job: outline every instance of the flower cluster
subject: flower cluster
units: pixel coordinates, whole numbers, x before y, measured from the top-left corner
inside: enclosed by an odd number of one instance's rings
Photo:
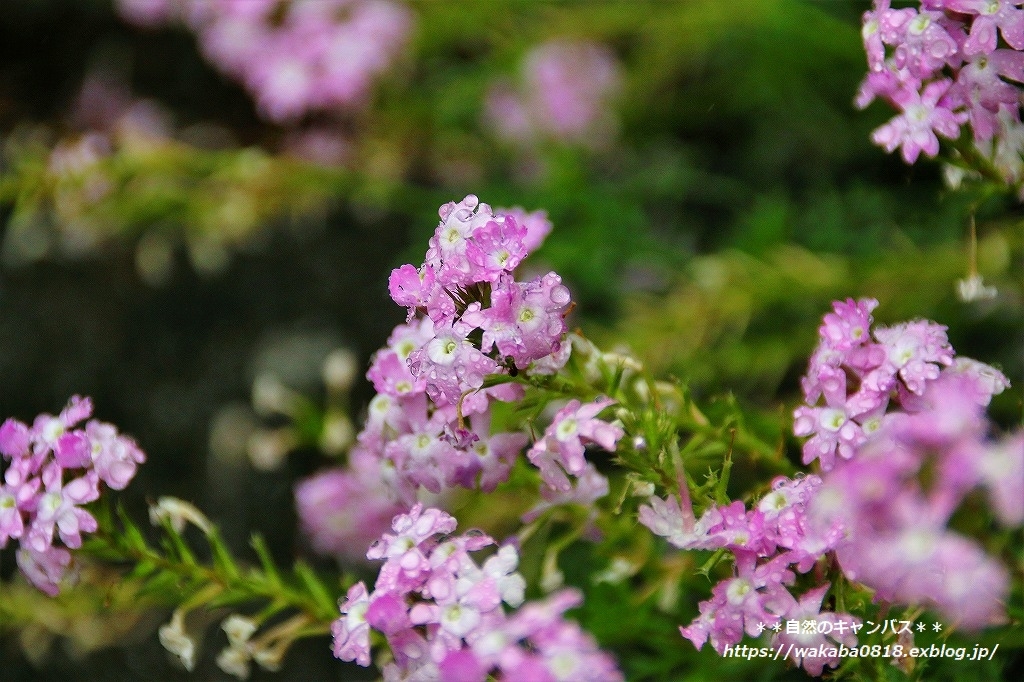
[[[741,641],[744,635],[759,637],[765,629],[784,620],[808,619],[851,625],[860,620],[847,614],[822,610],[822,601],[830,586],[826,583],[810,589],[798,600],[788,589],[796,582],[796,572],[807,573],[822,556],[833,549],[842,536],[843,529],[841,519],[825,529],[812,523],[807,511],[822,485],[820,477],[799,475],[793,479],[778,477],[772,482],[771,490],[749,511],[740,500],[725,506],[712,505],[697,519],[693,511],[686,485],[681,486],[680,499],[652,497],[639,511],[639,521],[680,549],[727,549],[734,556],[734,575],[721,581],[712,589],[712,598],[700,603],[700,615],[688,626],[679,629],[699,650],[709,640],[718,653]],[[839,662],[838,656],[803,657],[795,661],[813,675],[820,675],[826,665],[835,668]],[[857,637],[849,627],[839,627],[827,636],[837,644],[854,645]],[[785,635],[778,633],[773,646]]]
[[[997,517],[1008,527],[1024,522],[1024,453],[1021,433],[1000,442],[989,441],[984,407],[1010,384],[999,370],[969,358],[955,358],[942,326],[922,320],[871,329],[875,300],[834,302],[834,312],[825,316],[820,332],[821,340],[802,383],[808,405],[794,412],[794,434],[809,437],[804,446],[804,463],[817,459],[825,479],[811,506],[812,527],[821,530],[843,525],[843,538],[834,549],[846,576],[874,588],[877,599],[927,605],[964,627],[979,628],[1000,618],[1009,581],[1005,569],[974,542],[946,528],[949,520],[969,492],[978,487],[986,488]]]
[[[580,595],[571,588],[555,593],[544,601],[523,606],[525,582],[517,571],[518,553],[514,546],[504,545],[480,566],[470,554],[496,543],[481,532],[450,536],[456,527],[455,519],[442,511],[417,505],[408,513],[394,517],[392,530],[371,546],[366,557],[385,561],[371,593],[361,581],[353,586],[341,604],[342,615],[332,626],[335,656],[365,666],[370,664],[370,630],[384,634],[394,659],[383,667],[384,680],[441,679],[482,682],[486,679],[614,681],[623,679],[614,662],[579,626],[563,617],[565,611],[579,604]],[[518,610],[507,614],[502,604]]]
[[[945,372],[925,390],[912,412],[894,413],[849,461],[842,461],[828,474],[811,510],[815,523],[827,525],[844,518],[845,536],[835,551],[845,575],[875,590],[875,599],[928,606],[963,628],[976,629],[1002,621],[1010,582],[1006,569],[977,542],[947,527],[951,517],[972,490],[984,487],[998,521],[1013,528],[1024,523],[1024,432],[994,442],[987,439],[988,425],[977,397],[977,377],[971,373]]]
[[[810,436],[803,446],[803,462],[808,465],[816,459],[824,472],[832,469],[837,458],[848,459],[881,426],[888,409],[898,405],[908,409],[918,402],[928,384],[938,379],[944,370],[971,378],[971,393],[979,404],[987,405],[992,395],[1001,392],[1009,383],[998,370],[968,359],[954,360],[954,351],[948,342],[945,327],[929,321],[918,320],[872,330],[872,312],[878,303],[873,298],[834,303],[834,312],[826,315],[819,331],[821,341],[811,358],[808,371],[801,381],[807,404],[794,411],[794,434],[803,437]]]
[[[387,526],[381,521],[414,504],[425,491],[438,496],[457,486],[491,491],[508,478],[512,465],[530,440],[523,432],[491,432],[491,403],[522,398],[524,388],[515,382],[484,387],[487,375],[551,374],[566,363],[570,350],[564,317],[570,305],[570,293],[553,271],[521,283],[512,273],[552,227],[542,212],[528,213],[518,209],[496,211],[473,196],[441,206],[439,224],[420,267],[407,264],[393,271],[389,284],[392,299],[409,310],[406,323],[397,326],[385,346],[374,355],[367,376],[376,390],[365,424],[349,457],[349,469],[317,475],[296,488],[299,515],[316,548],[349,557],[347,548],[376,536]],[[591,403],[570,402],[557,414],[542,439],[529,450],[529,459],[541,469],[548,504],[578,501],[590,502],[608,493],[608,483],[583,456],[588,443],[613,450],[623,430],[596,417],[612,400],[599,399]],[[568,476],[577,480],[576,491]]]
[[[403,509],[384,482],[376,465],[363,459],[354,461],[346,468],[334,468],[309,477],[296,485],[295,492],[298,519],[303,532],[311,541],[313,550],[321,554],[334,556],[342,560],[360,560],[364,554],[363,548],[378,537],[382,528],[386,528],[391,519]]]
[[[1018,0],[922,0],[920,10],[912,7],[893,9],[889,0],[875,0],[873,9],[864,14],[862,34],[870,68],[856,100],[861,108],[881,96],[901,113],[873,133],[873,141],[891,152],[900,146],[906,163],[913,163],[921,152],[934,157],[939,149],[938,135],[952,140],[959,137],[961,125],[970,124],[975,143],[1011,183],[1021,180],[1023,168],[1020,152],[1024,147],[1024,131],[1020,119],[1020,84],[1024,79],[1024,13]]]
[[[803,446],[803,462],[808,465],[816,459],[823,471],[829,471],[835,466],[836,456],[847,461],[885,422],[889,411],[918,411],[928,405],[921,399],[927,387],[939,379],[962,378],[962,388],[973,403],[983,408],[1009,385],[1007,378],[997,369],[968,358],[954,358],[955,353],[948,341],[945,327],[929,321],[918,320],[872,329],[872,312],[879,303],[873,298],[833,303],[834,312],[826,315],[819,331],[820,343],[812,356],[802,384],[806,404],[794,411],[794,434],[803,437],[810,436]]]
[[[429,340],[409,355],[409,367],[414,376],[424,381],[428,396],[439,405],[457,403],[464,392],[481,388],[485,374],[528,369],[530,364],[559,353],[566,328],[563,320],[572,296],[553,271],[526,282],[516,282],[512,272],[551,229],[543,213],[532,214],[496,212],[471,194],[458,203],[450,202],[439,209],[441,220],[431,240],[422,266],[405,265],[393,271],[388,286],[393,300],[408,309],[410,322],[418,312],[430,320]],[[479,329],[480,341],[474,342],[469,336]]]
[[[486,113],[489,124],[501,138],[518,144],[533,143],[544,138],[596,147],[610,137],[615,125],[610,110],[611,101],[621,88],[621,67],[609,50],[601,45],[584,42],[551,41],[537,46],[528,53],[523,62],[521,87],[517,89],[505,83],[494,84],[487,96]]]
[[[20,540],[16,563],[31,583],[50,596],[56,595],[72,564],[71,550],[82,546],[82,534],[97,530],[97,520],[82,506],[99,498],[101,482],[114,489],[123,489],[135,475],[137,465],[145,461],[145,456],[132,439],[119,434],[114,426],[95,420],[88,421],[82,429],[74,427],[91,416],[93,408],[90,399],[74,396],[58,416],[43,414],[36,418],[31,427],[13,418],[7,419],[0,428],[0,463],[7,462],[0,486],[0,550],[12,539]]]
[[[734,575],[716,584],[710,599],[700,604],[700,615],[680,632],[700,649],[707,640],[720,653],[747,635],[755,637],[782,620],[812,619],[842,625],[828,635],[836,644],[856,644],[855,616],[821,610],[830,584],[814,586],[797,599],[789,589],[827,554],[835,556],[846,577],[873,588],[877,599],[928,606],[962,627],[978,628],[1001,619],[1009,583],[1005,568],[973,541],[948,529],[946,525],[967,494],[984,487],[999,520],[1007,527],[1024,524],[1024,433],[996,442],[988,440],[983,408],[1010,383],[1001,372],[978,361],[955,357],[942,326],[923,319],[874,329],[872,316],[877,300],[836,301],[819,330],[820,341],[802,383],[806,404],[794,412],[794,434],[808,437],[802,454],[805,465],[817,460],[824,476],[798,474],[794,479],[776,478],[767,494],[749,511],[741,501],[707,507],[698,520],[684,482],[677,498],[653,498],[639,509],[639,521],[678,549],[728,550],[734,557]],[[814,676],[839,663],[838,658],[808,658],[795,661]],[[787,635],[776,633],[771,644],[783,643]]]
[[[255,97],[262,114],[276,122],[293,120],[310,111],[352,107],[365,101],[374,79],[388,69],[405,42],[411,27],[411,17],[407,8],[390,0],[325,0],[281,3],[276,0],[247,0],[243,2],[208,2],[204,0],[117,0],[121,14],[134,23],[151,26],[179,19],[197,34],[206,57],[222,71],[243,83]]]

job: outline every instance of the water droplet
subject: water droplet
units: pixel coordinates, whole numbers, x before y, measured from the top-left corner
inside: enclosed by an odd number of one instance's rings
[[[550,296],[551,300],[559,306],[563,306],[569,303],[571,295],[567,287],[563,285],[558,285],[552,288]]]

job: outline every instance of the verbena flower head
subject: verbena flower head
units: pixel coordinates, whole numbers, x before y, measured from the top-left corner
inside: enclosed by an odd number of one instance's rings
[[[335,656],[366,666],[370,661],[370,629],[375,630],[385,637],[395,661],[384,668],[384,679],[452,679],[485,681],[489,675],[501,679],[621,681],[622,677],[611,657],[599,650],[592,638],[562,616],[565,610],[579,604],[579,594],[572,590],[559,591],[544,602],[523,605],[525,582],[517,571],[518,551],[511,545],[503,546],[480,566],[471,554],[495,542],[489,536],[472,532],[452,537],[456,521],[444,512],[416,505],[409,513],[394,517],[393,533],[387,533],[369,549],[368,557],[385,560],[372,593],[361,582],[353,586],[340,606],[342,616],[332,624]],[[503,605],[516,610],[508,613]]]
[[[299,483],[295,489],[296,507],[301,527],[317,552],[349,560],[365,559],[365,548],[387,528],[394,515],[400,511],[400,507],[390,494],[377,472],[364,466],[347,469],[334,469],[317,474]]]
[[[612,53],[603,46],[592,43],[555,40],[536,46],[524,57],[520,87],[516,88],[504,83],[497,83],[490,90],[486,104],[487,122],[499,137],[510,142],[535,144],[546,139],[598,147],[610,140],[616,126],[610,105],[622,86],[621,67]]]
[[[1010,581],[1006,569],[974,541],[948,528],[948,523],[965,498],[978,487],[988,488],[996,516],[1005,523],[1018,520],[1017,505],[1006,505],[1007,495],[1019,493],[1024,485],[1011,478],[1024,469],[1024,450],[1007,456],[1000,443],[990,441],[983,409],[991,395],[987,390],[1003,383],[991,379],[1000,373],[979,363],[964,363],[958,368],[946,368],[934,380],[926,381],[920,395],[905,387],[900,410],[889,415],[878,431],[865,440],[850,459],[841,461],[825,475],[823,484],[809,507],[808,519],[812,528],[842,526],[842,536],[834,548],[845,575],[874,589],[878,599],[927,606],[963,628],[977,629],[1002,620]],[[1010,476],[1011,482],[997,481],[997,476]]]
[[[787,567],[787,559],[783,554],[760,565],[754,552],[738,552],[736,556],[736,575],[720,582],[712,589],[712,599],[700,603],[700,614],[689,626],[680,628],[681,634],[699,649],[709,640],[716,651],[721,654],[727,646],[733,646],[743,638],[744,633],[752,637],[760,635],[764,627],[780,622],[782,615],[791,610],[795,601],[785,586],[792,583],[796,577]]]
[[[551,226],[543,212],[528,213],[516,208],[496,211],[471,194],[459,202],[449,202],[438,209],[440,219],[421,265],[408,264],[394,270],[388,284],[393,300],[408,309],[407,323],[397,326],[385,346],[374,355],[367,376],[379,393],[370,403],[367,421],[349,458],[351,467],[359,467],[358,475],[330,478],[334,485],[355,480],[381,491],[389,501],[413,505],[424,491],[441,496],[456,486],[491,491],[506,479],[528,440],[527,434],[491,432],[491,403],[521,399],[524,388],[515,381],[484,387],[488,375],[554,372],[568,360],[570,344],[564,342],[566,327],[564,317],[571,304],[571,294],[554,272],[523,282],[516,281],[515,270],[530,251],[540,245]],[[348,534],[332,530],[328,519],[349,518],[360,495],[323,495],[327,478],[303,487],[299,494],[300,516],[318,549],[336,547]],[[608,484],[596,471],[572,496],[574,501],[592,500]],[[604,444],[618,427],[594,425],[585,424],[581,436]],[[583,473],[581,444],[573,462],[576,477]],[[379,532],[379,524],[366,524],[361,530]],[[313,499],[328,503],[323,507],[306,502]]]
[[[926,320],[916,320],[887,327],[873,327],[871,312],[878,306],[874,298],[833,303],[834,312],[826,315],[819,331],[820,340],[801,383],[807,403],[794,411],[794,435],[808,438],[803,447],[803,462],[808,465],[817,459],[824,472],[833,468],[838,460],[848,460],[885,422],[896,398],[903,409],[911,410],[928,385],[938,380],[944,371],[970,375],[972,392],[983,403],[1006,386],[1005,377],[993,368],[966,360],[954,365],[954,351],[948,340],[945,327]]]
[[[900,113],[873,133],[872,140],[890,152],[899,148],[906,163],[914,163],[922,153],[933,157],[939,152],[939,138],[958,139],[962,125],[970,125],[977,151],[1003,173],[1006,182],[1014,184],[1020,181],[1021,160],[1015,139],[1021,137],[1020,86],[1024,79],[1024,11],[1016,0],[969,0],[923,1],[920,9],[908,7],[893,10],[889,0],[875,0],[873,8],[864,14],[862,32],[869,70],[856,100],[859,107],[866,106],[877,97],[886,100]],[[1007,148],[1013,148],[1013,154],[1005,154]]]
[[[134,475],[138,464],[145,462],[145,456],[132,439],[118,433],[113,425],[91,420],[82,428],[77,426],[92,415],[92,402],[74,395],[60,415],[41,414],[35,419],[31,427],[13,418],[6,420],[0,428],[0,462],[3,466],[3,479],[0,483],[0,550],[13,539],[20,542],[17,561],[23,573],[36,587],[50,595],[58,594],[62,582],[70,576],[73,560],[69,550],[81,547],[83,535],[97,530],[97,520],[83,506],[100,497],[101,482],[114,489],[124,488]]]
[[[742,501],[710,506],[697,522],[690,507],[688,490],[683,490],[683,505],[671,498],[667,502],[653,496],[650,507],[640,507],[640,521],[674,545],[686,549],[725,549],[733,554],[735,574],[719,582],[713,589],[711,599],[699,603],[700,614],[687,626],[679,629],[699,650],[708,640],[719,653],[739,642],[745,634],[754,637],[760,635],[763,629],[812,607],[813,598],[818,598],[814,610],[819,611],[823,591],[798,602],[788,590],[796,578],[796,572],[807,573],[824,556],[835,549],[843,537],[843,524],[833,521],[828,525],[816,523],[809,513],[823,485],[818,476],[798,475],[792,479],[777,477],[772,483],[770,491],[748,510]],[[810,660],[805,667],[811,671],[828,662]],[[849,620],[848,616],[834,616],[841,620]]]
[[[407,361],[414,380],[422,382],[431,399],[440,404],[454,404],[468,391],[480,388],[485,375],[503,371],[511,365],[518,370],[559,352],[566,329],[563,318],[572,298],[556,273],[549,273],[525,283],[517,282],[513,273],[531,248],[539,243],[550,226],[542,216],[515,211],[500,214],[471,194],[458,203],[450,202],[439,209],[441,220],[431,240],[422,266],[408,264],[394,270],[388,284],[393,300],[408,309],[408,321],[412,324],[417,315],[428,317],[433,326],[433,338],[426,339]],[[482,333],[482,341],[473,336],[477,329]]]
[[[404,5],[388,0],[318,0],[314,2],[279,3],[266,0],[247,0],[243,2],[212,2],[205,0],[118,0],[119,10],[127,20],[147,27],[181,20],[197,35],[205,56],[219,69],[239,81],[255,96],[260,113],[276,122],[294,121],[310,111],[345,109],[361,106],[368,98],[373,82],[390,68],[405,45],[412,26],[412,15]]]

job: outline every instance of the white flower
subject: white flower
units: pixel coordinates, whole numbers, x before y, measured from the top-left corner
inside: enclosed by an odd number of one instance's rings
[[[161,496],[156,504],[151,506],[149,512],[151,523],[156,526],[160,525],[163,519],[169,519],[174,530],[179,533],[183,532],[187,522],[191,522],[201,530],[204,534],[209,535],[213,530],[213,526],[207,517],[197,508],[192,504],[178,498],[167,496]]]
[[[187,671],[191,672],[195,666],[198,650],[196,642],[184,630],[184,620],[185,612],[178,608],[172,615],[170,622],[160,627],[159,632],[159,639],[163,647],[168,651],[178,657]]]
[[[971,302],[995,298],[998,292],[995,287],[985,285],[981,276],[977,274],[974,274],[965,279],[957,280],[957,291],[960,299],[964,302]]]

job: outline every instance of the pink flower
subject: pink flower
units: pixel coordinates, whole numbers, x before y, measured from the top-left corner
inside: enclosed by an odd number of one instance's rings
[[[120,434],[113,425],[93,420],[86,425],[85,434],[88,438],[92,464],[99,478],[111,488],[117,490],[124,489],[130,481],[134,478],[138,465],[145,462],[145,455],[133,439]]]
[[[1001,77],[1019,81],[1024,79],[1024,54],[1012,50],[1000,49],[988,54],[977,55],[960,69],[955,83],[949,91],[950,97],[963,103],[967,110],[975,141],[980,144],[991,140],[1001,131],[999,113],[1005,106],[1018,117],[1019,89]]]
[[[864,345],[871,341],[870,330],[873,320],[871,313],[878,305],[878,300],[867,298],[856,301],[849,297],[845,302],[837,301],[833,303],[833,313],[829,313],[824,316],[822,325],[819,330],[820,337],[831,347],[840,351],[847,351],[855,347]]]
[[[622,428],[596,418],[597,413],[616,402],[607,398],[600,398],[585,405],[574,399],[558,412],[552,422],[545,431],[544,437],[533,445],[527,454],[530,460],[541,469],[541,474],[548,486],[557,490],[567,491],[572,487],[565,473],[579,477],[587,467],[584,455],[585,443],[594,443],[609,451],[614,451],[618,441],[624,434]]]
[[[579,592],[564,589],[543,602],[526,604],[511,614],[506,614],[503,604],[516,609],[524,602],[525,581],[516,570],[519,559],[515,546],[504,545],[480,567],[470,554],[494,542],[482,533],[469,533],[440,540],[438,536],[454,531],[454,520],[442,512],[417,505],[409,514],[397,516],[393,524],[396,535],[385,534],[367,555],[386,560],[371,595],[360,582],[352,588],[341,607],[342,615],[332,626],[335,654],[341,658],[369,665],[369,629],[382,632],[395,659],[382,670],[385,680],[430,679],[459,680],[512,679],[620,682],[622,678],[612,658],[599,650],[592,638],[562,616],[565,610],[581,603]],[[413,564],[420,568],[406,581],[390,580]]]
[[[524,241],[526,234],[526,227],[520,225],[510,216],[506,216],[501,222],[491,221],[474,231],[467,247],[466,255],[476,274],[473,279],[482,278],[482,281],[495,281],[502,273],[511,272],[519,265],[527,253]]]
[[[984,407],[990,403],[992,397],[1001,393],[1010,386],[1009,379],[999,370],[994,367],[970,358],[960,357],[953,360],[952,364],[941,373],[940,379],[962,376],[968,380],[959,383],[960,389],[966,391],[977,404]]]
[[[949,10],[976,16],[971,24],[970,35],[963,48],[965,54],[972,56],[978,54],[991,54],[997,47],[997,28],[1005,41],[1017,50],[1024,49],[1024,12],[1020,8],[1021,2],[1017,0],[947,0],[946,6]]]
[[[17,539],[22,536],[24,529],[24,522],[21,512],[18,507],[18,498],[5,484],[0,484],[0,549],[5,548],[10,538]]]
[[[59,466],[52,464],[44,469],[42,476],[45,492],[39,497],[34,518],[25,538],[28,545],[36,552],[45,552],[52,544],[54,531],[58,532],[61,539],[67,547],[74,549],[81,546],[81,532],[94,532],[97,528],[96,519],[88,512],[78,506],[99,498],[98,477],[93,471],[64,485],[62,478],[63,472]]]
[[[409,359],[413,352],[421,348],[434,337],[434,326],[430,318],[425,317],[395,328],[388,340],[388,345],[375,353],[371,361],[371,366],[366,375],[379,393],[385,393],[396,397],[425,392],[426,382],[422,377],[414,377],[409,368]]]
[[[954,353],[946,335],[946,327],[922,319],[887,327],[876,328],[874,335],[887,352],[887,361],[878,372],[883,376],[898,373],[910,391],[919,395],[924,391],[925,382],[938,378],[941,366],[952,364]],[[882,384],[884,380],[876,380],[876,384]]]
[[[485,377],[499,370],[499,365],[473,344],[467,337],[473,329],[464,323],[436,328],[434,338],[409,356],[409,365],[412,375],[425,383],[426,393],[435,404],[442,405],[453,405],[458,403],[464,393],[481,388]]]
[[[551,222],[547,217],[547,212],[543,210],[528,212],[519,206],[511,208],[496,208],[496,213],[505,215],[515,220],[516,224],[524,227],[526,231],[523,241],[523,245],[528,255],[539,248],[553,227]]]
[[[840,662],[839,656],[801,656],[795,652],[812,650],[825,651],[837,651],[837,645],[841,644],[849,648],[856,645],[857,637],[850,626],[861,623],[860,619],[847,614],[841,614],[821,611],[821,603],[830,586],[829,584],[824,584],[805,593],[784,615],[786,621],[798,621],[802,627],[797,633],[781,632],[772,637],[772,648],[786,647],[792,654],[795,663],[801,666],[810,674],[817,677],[822,675],[825,667],[837,668]],[[803,623],[808,621],[815,626],[809,631],[804,630]],[[822,625],[826,623],[832,627],[826,628]]]
[[[30,547],[23,547],[16,552],[16,559],[18,567],[28,580],[36,587],[51,597],[59,595],[61,584],[68,579],[69,575],[74,579],[74,574],[69,572],[73,563],[72,554],[66,549],[54,546],[50,546],[40,552]]]
[[[243,83],[255,97],[260,113],[276,122],[294,121],[308,112],[357,108],[368,99],[373,82],[390,68],[404,46],[412,24],[411,12],[403,5],[387,0],[322,0],[281,5],[271,0],[245,0],[241,2],[196,2],[192,0],[118,0],[119,10],[130,21],[149,26],[181,19],[197,35],[207,59],[224,72]]]
[[[27,453],[31,442],[31,435],[28,427],[23,423],[12,418],[8,418],[0,427],[0,453],[10,460],[22,456]]]
[[[353,661],[364,667],[370,664],[370,627],[365,617],[370,605],[368,594],[365,585],[359,581],[349,589],[345,600],[339,604],[342,617],[331,623],[334,656],[344,661]]]
[[[389,527],[391,520],[402,509],[391,497],[376,468],[356,467],[348,470],[337,469],[317,474],[300,482],[295,489],[296,508],[301,528],[317,552],[353,560],[364,560],[366,547]]]
[[[1024,524],[1024,431],[1019,431],[988,447],[977,464],[982,484],[987,488],[991,504],[999,520],[1007,527],[1018,527]]]
[[[9,461],[0,484],[0,549],[12,539],[19,540],[18,564],[31,582],[48,594],[55,594],[72,557],[66,548],[76,549],[82,545],[82,534],[97,531],[97,520],[82,506],[99,498],[101,480],[111,487],[124,487],[134,474],[137,463],[144,461],[144,455],[130,439],[118,435],[113,426],[90,421],[84,429],[74,427],[92,414],[92,405],[90,399],[73,396],[59,416],[43,414],[36,417],[31,428],[14,419],[7,419],[0,428],[0,453]],[[101,429],[108,437],[99,442],[91,436]],[[123,459],[130,461],[126,469],[118,464]]]
[[[795,575],[786,568],[787,558],[782,555],[760,565],[756,565],[756,555],[750,552],[736,553],[736,576],[721,581],[712,589],[712,598],[699,604],[700,614],[689,626],[680,629],[682,635],[691,641],[699,651],[708,639],[719,654],[742,639],[744,632],[754,638],[762,633],[760,628],[780,622],[782,615],[790,610],[795,602],[784,585],[792,584]]]
[[[919,93],[916,88],[905,87],[893,93],[891,99],[902,113],[872,133],[872,140],[890,152],[901,146],[904,160],[908,163],[914,163],[921,152],[933,157],[939,153],[939,142],[937,134],[949,139],[956,139],[960,132],[960,126],[965,120],[964,116],[953,112],[941,100],[952,83],[949,79],[928,83]]]
[[[544,138],[599,147],[611,137],[615,122],[609,106],[621,87],[621,68],[612,53],[601,45],[583,42],[550,41],[534,48],[524,57],[521,88],[517,90],[500,83],[492,87],[487,100],[487,120],[498,135],[509,142],[534,142]]]
[[[571,300],[570,292],[561,282],[561,278],[553,272],[526,283],[517,283],[509,276],[504,276],[493,283],[491,294],[491,306],[485,309],[471,309],[462,317],[465,323],[483,330],[481,349],[487,353],[494,347],[504,357],[513,359],[517,367],[526,368],[530,363],[559,351],[566,328],[563,315]]]
[[[903,25],[903,32],[895,46],[893,64],[898,69],[906,69],[915,77],[924,80],[931,78],[948,62],[953,61],[958,52],[957,40],[946,30],[945,17],[941,12],[923,10],[918,12]]]
[[[529,523],[548,510],[561,505],[574,504],[579,505],[589,510],[587,524],[584,529],[584,535],[589,538],[600,538],[601,534],[593,523],[598,515],[598,509],[593,505],[596,501],[608,495],[610,488],[608,478],[599,473],[592,463],[587,462],[584,471],[572,482],[569,490],[555,489],[544,483],[540,484],[540,493],[542,500],[520,517],[523,523]]]
[[[706,510],[698,522],[689,503],[689,494],[684,490],[686,497],[683,507],[675,497],[670,496],[664,500],[653,496],[648,500],[649,505],[640,505],[638,520],[655,534],[667,538],[670,544],[681,549],[713,549],[721,546],[723,539],[712,534],[724,524],[722,514],[718,507],[712,506]]]
[[[852,420],[844,404],[840,406],[813,407],[801,406],[794,413],[794,435],[799,437],[812,436],[803,446],[803,464],[809,464],[817,458],[823,470],[827,471],[834,466],[836,454],[845,459],[851,458],[856,449],[866,438],[859,424]]]

